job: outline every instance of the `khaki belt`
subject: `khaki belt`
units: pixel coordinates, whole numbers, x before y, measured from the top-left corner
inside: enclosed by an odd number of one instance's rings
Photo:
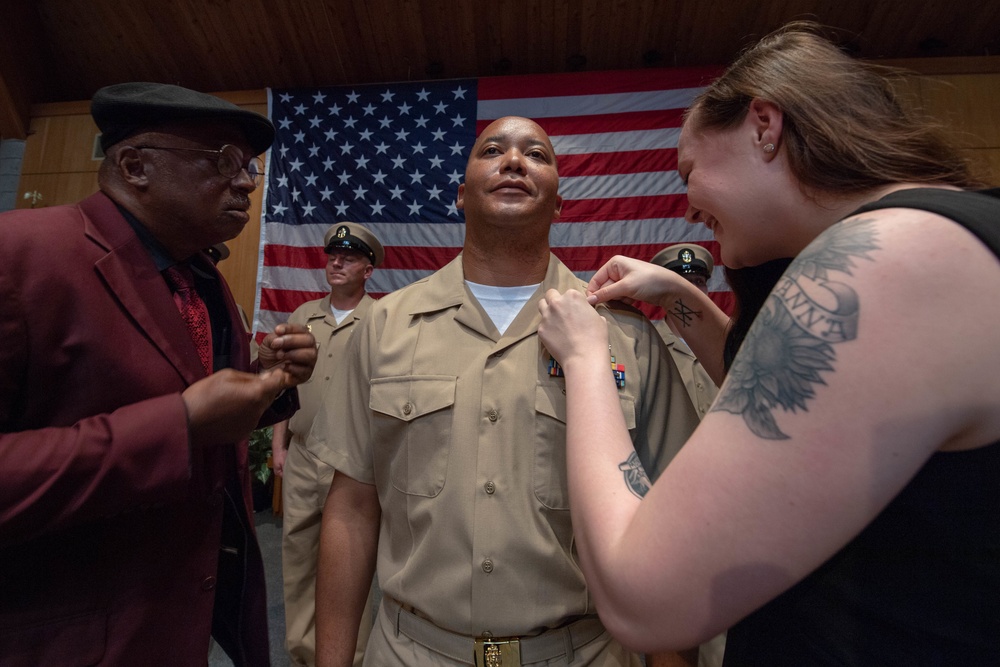
[[[556,629],[550,630],[536,636],[518,638],[512,637],[474,637],[450,632],[405,609],[398,602],[387,596],[383,596],[383,603],[397,631],[425,647],[459,662],[484,667],[514,667],[567,656],[567,662],[572,662],[574,651],[599,637],[605,630],[597,616],[588,616]]]

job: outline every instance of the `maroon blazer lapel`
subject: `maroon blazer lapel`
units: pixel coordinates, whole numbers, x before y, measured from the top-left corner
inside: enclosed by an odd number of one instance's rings
[[[243,320],[227,282],[215,265],[209,262],[210,270],[215,274],[226,304],[227,312],[231,325],[230,356],[230,364],[232,368],[242,371],[251,371],[249,335],[244,328]]]
[[[85,232],[95,242],[109,252],[95,262],[95,269],[103,278],[110,291],[139,327],[183,377],[188,386],[205,376],[196,350],[180,317],[170,291],[145,247],[111,200],[100,192],[80,202],[80,208],[84,212]]]

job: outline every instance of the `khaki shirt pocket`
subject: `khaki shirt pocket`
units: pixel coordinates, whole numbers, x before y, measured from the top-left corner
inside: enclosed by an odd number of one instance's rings
[[[564,381],[541,381],[536,387],[536,414],[534,475],[534,490],[537,500],[544,506],[550,509],[569,510],[569,500],[566,461],[566,401]],[[627,427],[631,432],[636,426],[635,398],[622,392],[619,396],[621,406]]]
[[[443,489],[446,477],[457,381],[456,376],[415,375],[372,379],[369,406],[373,412],[372,441],[376,461],[387,456],[391,483],[398,491],[412,495],[434,497]]]

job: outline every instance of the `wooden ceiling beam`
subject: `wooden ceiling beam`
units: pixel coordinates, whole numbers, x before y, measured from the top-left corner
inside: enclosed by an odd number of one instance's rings
[[[830,27],[858,57],[867,59],[959,56],[982,59],[1000,51],[994,27],[1000,19],[1000,3],[980,3],[956,14],[953,0],[925,0],[921,12],[907,12],[867,0],[790,0],[707,2],[692,0],[511,0],[486,9],[474,0],[249,0],[205,2],[201,0],[31,0],[0,0],[0,25],[16,26],[0,39],[0,132],[4,136],[23,136],[32,104],[87,99],[101,86],[123,81],[144,80],[177,83],[203,91],[301,87],[566,71],[570,69],[609,70],[659,66],[725,65],[743,47],[792,18],[811,17]]]

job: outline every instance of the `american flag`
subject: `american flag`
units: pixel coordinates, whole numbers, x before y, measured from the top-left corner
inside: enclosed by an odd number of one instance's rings
[[[499,77],[308,89],[269,89],[269,114],[278,132],[268,156],[254,329],[262,337],[301,303],[325,295],[323,237],[329,227],[343,220],[363,223],[379,237],[386,249],[385,261],[368,282],[368,290],[378,297],[438,270],[460,252],[464,237],[464,219],[454,200],[476,135],[494,119],[509,115],[529,116],[547,130],[557,154],[563,210],[550,235],[553,252],[585,281],[613,254],[622,254],[648,260],[668,243],[696,242],[708,248],[719,262],[717,245],[706,228],[683,221],[686,204],[685,186],[676,173],[676,147],[683,111],[718,70],[698,69],[650,69],[633,71]],[[718,266],[709,284],[713,298],[728,311],[732,300]],[[663,317],[658,309],[644,308],[649,317]]]

